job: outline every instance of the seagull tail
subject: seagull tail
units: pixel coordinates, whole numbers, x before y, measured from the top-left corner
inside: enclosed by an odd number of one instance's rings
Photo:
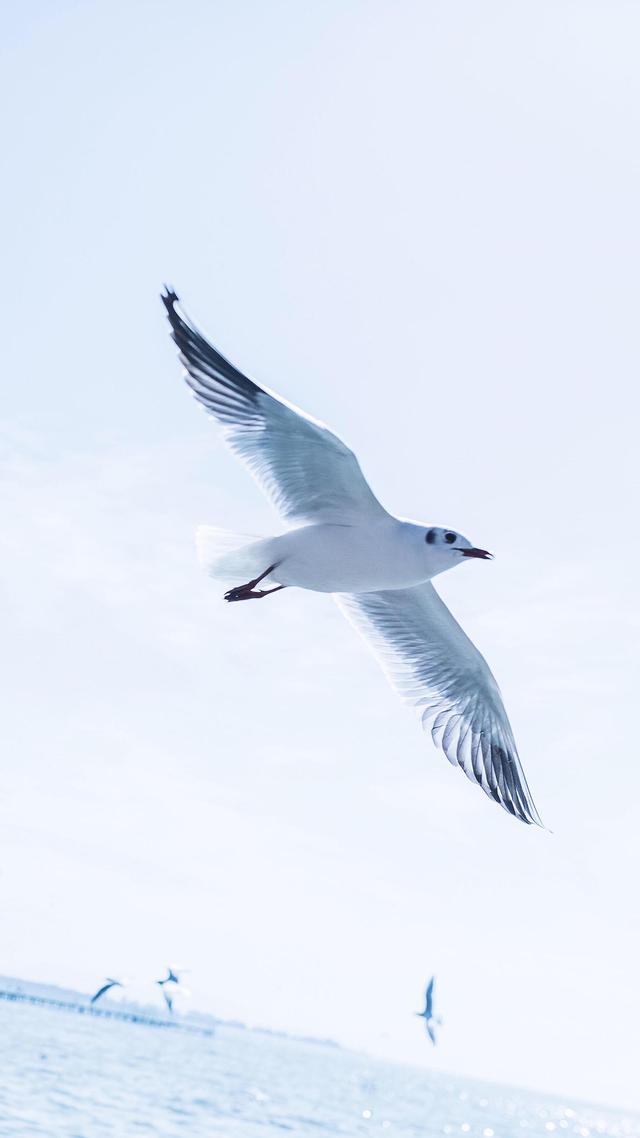
[[[259,575],[270,563],[272,539],[262,539],[251,535],[234,533],[217,527],[202,525],[196,530],[196,543],[199,562],[207,574],[213,578],[232,585],[241,584]],[[271,574],[269,582],[277,579]]]

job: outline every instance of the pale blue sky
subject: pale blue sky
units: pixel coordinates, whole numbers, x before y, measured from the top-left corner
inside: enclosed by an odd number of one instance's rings
[[[4,24],[1,59],[4,367],[1,559],[3,633],[2,971],[89,988],[105,973],[151,976],[171,960],[190,965],[194,1004],[226,1016],[336,1038],[353,1046],[454,1071],[637,1106],[640,935],[637,913],[637,512],[630,490],[637,471],[639,7],[621,2],[375,2],[119,3],[17,4]],[[497,555],[493,564],[474,563],[438,580],[440,592],[485,653],[501,685],[536,802],[553,836],[521,826],[489,802],[436,752],[328,598],[290,591],[259,606],[227,606],[195,565],[192,530],[202,521],[267,534],[279,523],[182,385],[157,294],[167,278],[221,349],[252,374],[333,426],[356,450],[378,496],[393,512],[456,528]],[[416,1010],[429,972],[437,971],[446,1025],[438,1051],[427,1050]]]

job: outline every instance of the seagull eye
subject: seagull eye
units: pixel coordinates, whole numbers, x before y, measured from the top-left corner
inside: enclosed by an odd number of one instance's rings
[[[431,529],[426,533],[425,541],[429,544],[433,544],[436,540],[436,533],[435,529]]]
[[[456,534],[450,531],[445,533],[444,537],[446,542],[452,544],[456,539]]]

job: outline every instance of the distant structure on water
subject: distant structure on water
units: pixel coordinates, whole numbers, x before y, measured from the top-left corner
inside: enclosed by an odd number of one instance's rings
[[[134,1005],[125,1009],[107,1006],[97,1006],[90,1000],[84,1003],[37,994],[33,992],[13,989],[0,988],[0,1000],[50,1007],[82,1015],[87,1015],[156,1027],[177,1030],[198,1035],[212,1037],[215,1033],[214,1026],[164,1018],[147,1014],[144,1009],[137,1010]]]

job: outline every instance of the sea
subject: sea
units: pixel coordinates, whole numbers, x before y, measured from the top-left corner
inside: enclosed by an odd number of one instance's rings
[[[196,1138],[255,1138],[344,1136],[348,1138],[432,1138],[446,1136],[478,1138],[586,1138],[640,1138],[640,1117],[632,1114],[454,1078],[375,1059],[337,1047],[219,1025],[211,1037],[141,1023],[95,1018],[48,1006],[0,1001],[0,1134],[5,1138]]]

